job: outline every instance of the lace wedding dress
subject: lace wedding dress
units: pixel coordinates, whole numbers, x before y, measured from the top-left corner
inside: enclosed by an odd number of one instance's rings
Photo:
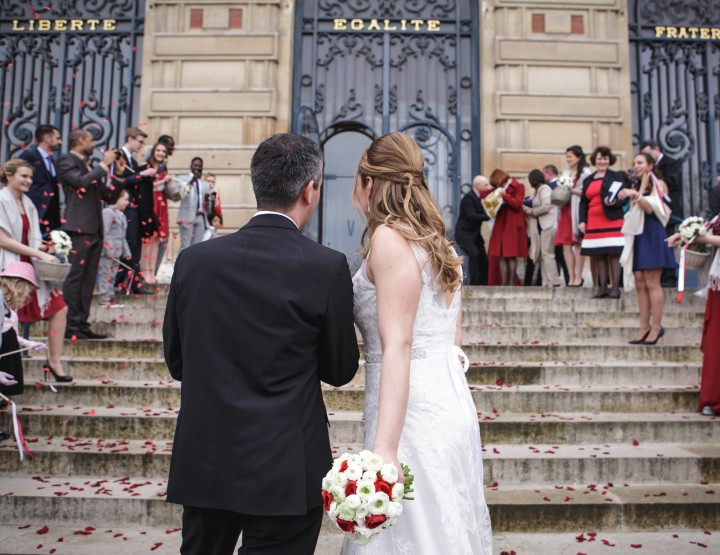
[[[415,477],[414,500],[403,502],[403,512],[394,525],[364,547],[357,547],[351,539],[345,539],[342,555],[435,555],[446,553],[456,555],[492,555],[492,534],[489,513],[484,497],[481,441],[476,411],[466,380],[467,358],[454,344],[457,317],[460,306],[460,291],[455,294],[449,306],[424,250],[411,242],[422,276],[422,288],[414,327],[408,408],[398,451],[399,460],[409,466]],[[372,449],[376,430],[382,355],[377,319],[377,300],[375,287],[367,277],[364,262],[353,279],[355,321],[361,331],[365,349],[365,429],[364,448]]]

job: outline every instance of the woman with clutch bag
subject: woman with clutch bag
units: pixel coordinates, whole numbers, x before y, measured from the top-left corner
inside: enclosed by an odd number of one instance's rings
[[[632,248],[632,269],[637,293],[640,318],[640,327],[630,344],[655,345],[664,334],[662,323],[665,299],[661,283],[661,276],[663,269],[678,269],[672,250],[667,244],[665,229],[670,213],[664,198],[667,194],[667,187],[662,180],[653,158],[649,154],[639,153],[633,160],[633,172],[638,178],[638,189],[628,188],[621,190],[618,194],[619,200],[630,199],[631,210],[642,210],[642,233],[630,237],[630,241],[634,241]]]
[[[512,178],[504,171],[496,168],[489,177],[489,182],[493,189],[481,193],[481,198],[491,195],[498,189],[503,189],[502,195],[503,203],[497,212],[490,239],[488,249],[488,257],[498,257],[499,262],[502,285],[515,285],[517,262],[517,257],[528,258],[528,247],[525,217],[522,208],[525,195],[524,185]]]
[[[13,159],[5,163],[0,170],[0,182],[6,185],[0,191],[0,269],[4,269],[13,261],[31,262],[32,257],[50,263],[59,262],[53,255],[45,251],[41,237],[37,208],[26,194],[32,183],[33,167],[25,160]],[[38,289],[31,294],[30,301],[17,312],[20,323],[31,323],[42,320],[48,320],[48,359],[45,364],[45,370],[52,373],[57,382],[71,382],[73,377],[64,374],[61,358],[67,318],[67,306],[59,292],[40,280]]]

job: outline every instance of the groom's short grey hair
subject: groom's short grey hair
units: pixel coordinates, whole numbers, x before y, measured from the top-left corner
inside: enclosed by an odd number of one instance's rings
[[[314,188],[319,187],[323,166],[323,155],[319,145],[310,139],[296,134],[284,133],[274,135],[261,143],[252,158],[250,166],[252,184],[258,208],[280,210],[293,208],[303,188],[309,181],[314,180]]]

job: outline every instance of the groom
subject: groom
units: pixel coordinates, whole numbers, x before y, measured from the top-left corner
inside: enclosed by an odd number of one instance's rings
[[[172,454],[167,501],[184,505],[181,555],[231,555],[242,531],[240,554],[313,555],[322,522],[321,481],[331,465],[328,423],[319,382],[340,386],[350,381],[357,371],[359,355],[353,322],[352,284],[346,257],[305,237],[300,231],[310,220],[319,202],[323,163],[321,149],[310,140],[294,134],[276,134],[258,147],[251,161],[251,179],[259,210],[245,227],[234,234],[194,245],[179,253],[171,283],[163,330],[165,358],[172,377],[182,382],[181,402]]]

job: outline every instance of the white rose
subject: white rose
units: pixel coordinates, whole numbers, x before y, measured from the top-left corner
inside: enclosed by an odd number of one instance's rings
[[[369,481],[362,480],[357,483],[357,489],[356,487],[357,494],[361,499],[362,501],[366,501],[376,492],[375,487],[373,482]]]
[[[337,518],[338,514],[338,503],[334,501],[332,501],[328,510],[328,515],[333,519]]]
[[[351,454],[353,455],[349,455],[347,460],[349,465],[361,465],[362,461],[361,457],[357,454]]]
[[[360,498],[357,494],[353,494],[346,497],[344,504],[348,506],[351,510],[357,510],[361,506],[362,502]]]
[[[338,472],[340,472],[340,468],[342,465],[342,463],[346,461],[349,456],[346,452],[338,458],[333,462],[333,468],[332,466],[333,471]]]
[[[381,456],[376,454],[371,455],[365,462],[365,467],[368,471],[372,471],[377,472],[382,468],[383,464],[383,460]]]
[[[363,504],[364,505],[362,505],[356,509],[356,519],[364,519],[367,515],[369,512],[367,506]]]
[[[397,501],[401,500],[404,496],[404,484],[398,483],[397,483],[393,485],[392,490],[392,497],[393,501]]]
[[[403,507],[401,503],[397,502],[390,501],[387,509],[386,516],[390,519],[395,519],[403,512]]]
[[[358,454],[361,458],[363,464],[371,457],[375,454],[372,451],[368,450],[363,450]]]
[[[386,512],[388,505],[390,501],[388,495],[382,492],[376,492],[370,496],[367,502],[370,514],[377,515],[383,514]]]
[[[337,484],[344,489],[349,479],[346,472],[342,473],[337,474]]]
[[[324,477],[322,481],[322,489],[326,491],[331,492],[332,487],[337,484],[336,483],[334,479],[331,475],[327,475],[329,476]]]
[[[375,536],[376,532],[363,526],[355,527],[355,533],[351,536],[357,545],[362,546],[367,545],[371,540]]]
[[[383,480],[390,484],[394,484],[398,479],[398,470],[396,466],[392,463],[384,464],[380,470],[380,474]]]
[[[356,516],[355,511],[349,507],[344,503],[339,506],[338,517],[339,518],[350,522],[355,520]]]
[[[340,503],[344,501],[346,496],[345,495],[344,488],[343,488],[339,486],[334,486],[331,492],[333,496],[334,500]]]
[[[365,471],[362,476],[362,480],[369,481],[373,482],[374,483],[377,478],[377,471],[373,472],[374,471]]]
[[[360,480],[363,476],[363,472],[362,467],[358,464],[354,464],[350,463],[347,469],[344,473],[348,480]]]

